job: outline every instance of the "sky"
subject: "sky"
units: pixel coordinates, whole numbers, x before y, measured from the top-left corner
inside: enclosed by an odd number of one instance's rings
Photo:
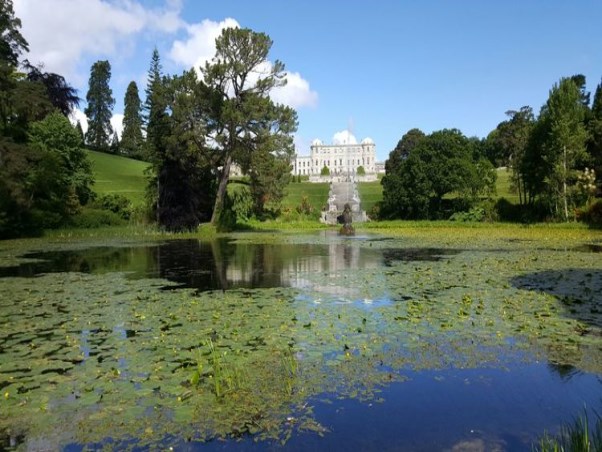
[[[415,0],[285,0],[13,0],[14,14],[22,20],[22,33],[31,48],[26,57],[34,64],[44,63],[44,70],[63,75],[83,100],[75,117],[82,119],[91,66],[97,60],[109,60],[113,71],[110,83],[115,101],[113,124],[120,131],[125,91],[130,81],[136,81],[143,101],[152,50],[158,48],[164,73],[172,75],[200,66],[214,55],[215,39],[223,28],[237,26],[268,34],[274,42],[268,58],[285,63],[288,85],[271,94],[273,99],[297,109],[299,125],[295,138],[298,155],[308,155],[310,142],[317,137],[326,143],[370,137],[376,142],[377,159],[383,162],[405,132],[416,127],[427,133],[446,128],[457,128],[467,136],[486,137],[505,117],[505,112],[529,105],[538,113],[553,85],[563,77],[585,74],[588,90],[593,92],[602,79],[602,0]]]

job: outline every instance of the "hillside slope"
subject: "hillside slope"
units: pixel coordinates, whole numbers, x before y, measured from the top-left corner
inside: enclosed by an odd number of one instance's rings
[[[131,200],[134,205],[141,205],[144,201],[144,193],[146,185],[146,179],[143,171],[151,165],[148,163],[116,155],[109,154],[93,151],[87,151],[91,160],[93,173],[95,180],[93,190],[100,195],[113,193],[125,196]]]

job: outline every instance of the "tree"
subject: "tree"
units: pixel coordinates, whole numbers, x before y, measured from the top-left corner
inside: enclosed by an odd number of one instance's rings
[[[147,75],[147,86],[145,90],[146,99],[142,107],[142,120],[144,129],[146,133],[146,153],[148,158],[154,153],[153,148],[157,143],[158,136],[161,133],[159,124],[164,113],[165,103],[161,98],[163,79],[159,52],[155,47],[151,57],[151,61]]]
[[[589,137],[587,144],[587,149],[591,157],[598,182],[599,184],[602,179],[602,80],[597,86],[594,95],[591,112],[591,118],[587,126]]]
[[[419,128],[413,128],[403,135],[401,139],[397,144],[395,148],[390,152],[389,157],[385,163],[385,173],[391,173],[395,172],[403,160],[407,159],[411,152],[426,136]]]
[[[535,121],[531,107],[527,106],[523,106],[517,111],[512,110],[505,112],[509,119],[500,123],[495,130],[487,137],[487,148],[490,159],[493,155],[493,160],[501,165],[510,167],[512,171],[512,184],[514,189],[518,192],[521,205],[527,204],[529,197],[527,191],[527,185],[525,184],[524,161],[525,156]]]
[[[85,144],[85,137],[82,126],[80,121],[78,120],[76,124],[75,128],[80,138],[81,146],[83,147]]]
[[[276,104],[268,97],[271,90],[286,83],[283,63],[278,61],[271,63],[266,60],[273,41],[265,34],[254,32],[248,29],[229,28],[222,31],[216,42],[216,56],[203,67],[204,83],[207,88],[208,110],[207,130],[213,146],[219,168],[218,185],[211,223],[217,225],[224,205],[224,201],[232,163],[237,162],[244,170],[252,164],[253,153],[266,147],[274,149],[272,142],[276,139],[279,145],[292,145],[292,136],[297,126],[296,112],[288,107]]]
[[[257,149],[252,155],[252,161],[248,172],[250,179],[250,190],[254,203],[253,213],[260,218],[264,215],[267,206],[274,212],[279,211],[281,202],[285,194],[284,190],[291,180],[291,167],[292,141],[290,146],[285,146],[283,150],[266,148]]]
[[[21,20],[14,15],[13,4],[12,0],[3,0],[0,3],[0,63],[15,67],[18,65],[18,57],[24,52],[28,52],[28,43],[18,30],[21,28]]]
[[[110,147],[110,141],[113,131],[110,121],[112,116],[112,111],[115,101],[112,95],[112,91],[109,86],[109,82],[111,75],[111,67],[109,62],[105,60],[103,61],[98,61],[92,65],[89,83],[89,89],[86,98],[88,104],[84,112],[88,119],[88,130],[86,134],[86,142],[94,149],[98,151],[108,152]]]
[[[546,197],[552,213],[568,222],[569,216],[569,186],[576,178],[575,169],[586,161],[585,144],[587,136],[584,121],[586,113],[586,108],[583,103],[582,93],[572,78],[564,78],[550,90],[549,98],[541,110],[537,125],[534,130],[525,160],[529,182],[535,190]]]
[[[144,139],[142,133],[141,102],[139,97],[138,90],[136,83],[132,80],[127,88],[124,101],[124,108],[123,129],[120,147],[122,153],[130,157],[137,158],[142,158],[143,154]]]
[[[80,99],[77,95],[77,90],[72,87],[65,81],[64,77],[58,74],[43,72],[40,67],[33,66],[26,60],[25,65],[27,72],[27,79],[31,82],[40,83],[45,87],[48,98],[54,107],[58,109],[63,115],[68,116],[71,114],[75,107],[79,106]]]
[[[495,183],[495,172],[491,164],[474,149],[475,144],[456,129],[445,129],[424,137],[394,171],[388,173],[382,182],[383,188],[383,215],[392,217],[415,218],[426,218],[429,214],[429,209],[434,209],[434,215],[441,215],[441,201],[446,194],[456,193],[462,198],[472,200],[481,195],[490,193]]]
[[[170,230],[178,231],[194,229],[202,222],[208,221],[211,217],[215,196],[216,175],[211,150],[206,144],[206,132],[204,108],[204,92],[194,71],[189,71],[178,77],[164,78],[161,83],[156,83],[151,95],[152,113],[150,120],[155,126],[152,142],[148,141],[152,150],[151,158],[153,173],[148,186],[158,224]]]
[[[80,137],[77,131],[64,115],[57,113],[52,113],[43,120],[32,124],[29,139],[31,145],[41,150],[56,162],[58,170],[52,179],[58,191],[51,192],[59,202],[69,196],[74,196],[78,205],[84,205],[94,196],[91,187],[93,183],[91,164],[85,151],[81,146]],[[45,191],[39,195],[51,197],[50,191]]]

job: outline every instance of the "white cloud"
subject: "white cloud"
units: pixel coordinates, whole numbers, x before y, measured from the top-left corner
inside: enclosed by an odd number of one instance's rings
[[[123,121],[124,115],[122,114],[114,114],[111,119],[110,122],[114,132],[116,133],[119,138],[121,138],[123,130]]]
[[[215,42],[224,28],[237,28],[241,26],[235,19],[227,18],[222,21],[217,22],[206,19],[199,23],[186,26],[188,37],[185,41],[175,41],[169,54],[172,60],[185,68],[194,68],[200,75],[200,69],[215,56],[216,49]],[[287,82],[286,86],[275,88],[270,95],[274,101],[296,108],[309,106],[313,107],[317,105],[318,96],[316,92],[311,90],[308,82],[297,72],[290,72],[286,71]],[[268,62],[261,65],[255,72],[255,76],[249,79],[249,83],[254,83],[263,75],[267,75],[272,68],[272,63]]]
[[[224,28],[238,28],[240,25],[234,18],[227,18],[222,21],[216,22],[206,19],[199,23],[187,25],[188,38],[184,41],[176,40],[173,44],[169,56],[177,63],[183,66],[187,69],[193,67],[198,71],[208,61],[214,56],[216,51],[215,42]]]
[[[136,0],[124,0],[117,2],[109,2],[105,0],[14,0],[15,15],[22,20],[22,32],[29,43],[30,51],[27,57],[34,65],[43,62],[46,70],[58,73],[68,78],[81,78],[75,72],[78,63],[84,55],[110,56],[122,51],[124,46],[131,45],[132,38],[147,29],[165,32],[174,32],[183,25],[180,15],[181,1],[168,0],[164,8],[146,9]]]
[[[79,120],[84,134],[88,131],[88,121],[86,116],[84,112],[78,108],[75,108],[69,118],[71,123],[75,126]],[[110,122],[114,132],[116,132],[120,139],[123,131],[123,122],[124,114],[114,114],[110,120]]]
[[[333,137],[332,142],[333,140],[333,144],[357,144],[357,142],[356,138],[352,133],[347,130],[343,130],[345,131],[336,132]]]
[[[317,106],[318,94],[310,89],[309,82],[302,78],[298,72],[286,72],[287,85],[281,87],[275,88],[271,94],[271,98],[276,102],[284,104],[294,108],[307,107],[313,107]]]
[[[84,112],[78,108],[75,108],[69,117],[69,119],[73,125],[76,125],[79,120],[81,126],[84,133],[84,134],[87,132],[88,128],[88,123],[87,118]]]

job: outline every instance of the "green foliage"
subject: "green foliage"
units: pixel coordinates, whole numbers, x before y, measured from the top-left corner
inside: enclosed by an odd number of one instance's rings
[[[228,189],[228,196],[230,208],[228,209],[235,213],[235,223],[246,223],[254,214],[255,203],[251,191],[247,185],[243,184],[236,184],[230,183]]]
[[[325,164],[321,170],[320,175],[323,176],[328,176],[330,175],[330,171],[328,167]],[[300,182],[300,179],[298,179],[298,182]]]
[[[283,150],[274,149],[269,147],[258,149],[252,154],[250,165],[248,172],[250,180],[250,193],[251,197],[254,201],[254,214],[259,217],[269,212],[276,213],[280,210],[281,203],[285,195],[285,189],[291,181],[290,167],[290,162],[292,147],[289,146]]]
[[[6,64],[13,67],[17,67],[19,57],[22,53],[28,51],[28,43],[18,30],[21,28],[21,20],[14,15],[13,4],[12,0],[3,0],[0,4],[0,64]]]
[[[43,151],[58,167],[53,182],[59,191],[48,196],[66,197],[68,192],[76,195],[78,203],[84,206],[93,196],[92,188],[93,181],[90,162],[84,150],[81,146],[80,136],[64,115],[57,113],[49,114],[43,121],[32,124],[30,134],[30,143]]]
[[[126,221],[120,214],[104,208],[100,209],[91,207],[86,207],[69,219],[66,225],[72,228],[88,229],[92,229],[110,226],[119,226],[124,225]]]
[[[410,130],[402,136],[401,140],[397,144],[395,148],[390,152],[389,157],[385,163],[385,168],[386,174],[391,174],[398,173],[401,165],[404,160],[407,159],[412,151],[426,136],[420,129],[415,128]]]
[[[163,78],[159,52],[154,48],[148,73],[147,80],[147,86],[145,90],[146,98],[143,107],[143,120],[146,132],[146,152],[145,157],[149,160],[155,159],[164,152],[164,145],[162,141],[163,134],[167,132],[166,117],[167,100],[164,86],[166,81]]]
[[[602,199],[598,199],[585,207],[577,210],[577,218],[578,220],[589,224],[596,227],[602,227]]]
[[[466,200],[475,199],[479,196],[490,194],[495,188],[495,172],[492,166],[475,151],[475,144],[456,129],[450,130],[445,129],[420,139],[415,148],[397,165],[388,165],[392,170],[382,179],[383,191],[382,214],[388,217],[413,218],[440,217],[444,211],[442,203],[444,195],[456,194]]]
[[[485,217],[485,209],[482,207],[474,207],[469,210],[462,212],[456,212],[450,217],[450,221],[467,222],[479,222],[484,221]]]
[[[358,176],[364,176],[366,173],[365,168],[363,166],[359,166],[356,171],[356,172]]]
[[[57,112],[48,116],[43,120],[29,125],[28,144],[20,144],[6,138],[0,138],[0,149],[4,162],[0,171],[0,236],[9,237],[21,234],[30,234],[40,229],[60,226],[93,197],[91,189],[92,179],[90,165],[84,150],[80,146],[80,138],[76,131],[62,114]]]
[[[154,114],[149,125],[153,124],[154,131],[150,144],[152,151],[153,173],[149,182],[149,187],[153,193],[155,215],[159,224],[171,231],[192,230],[210,219],[215,198],[216,169],[212,155],[205,144],[205,118],[197,112],[205,100],[194,71],[189,71],[178,77],[166,78],[159,84],[155,84],[154,98],[156,102],[153,108]]]
[[[124,101],[124,107],[123,130],[120,147],[121,153],[129,157],[140,159],[143,158],[145,142],[142,133],[141,103],[138,92],[138,88],[135,82],[131,81],[127,88]]]
[[[589,138],[587,144],[587,148],[591,158],[597,177],[598,184],[602,185],[602,81],[597,86],[594,94],[594,98],[591,111],[591,116],[587,126],[589,134]]]
[[[549,215],[569,221],[570,185],[574,184],[576,176],[575,170],[586,161],[585,145],[587,134],[584,123],[586,108],[582,103],[582,93],[571,78],[562,78],[559,83],[554,85],[547,101],[543,107],[530,139],[525,156],[522,170],[527,192],[531,193],[531,203],[537,194],[549,207]]]
[[[214,164],[222,168],[218,175],[218,184],[211,222],[215,224],[222,211],[232,163],[236,161],[246,173],[253,165],[253,154],[259,151],[292,153],[292,135],[297,127],[297,116],[295,110],[280,104],[275,104],[269,96],[271,89],[285,85],[284,65],[279,61],[266,65],[272,41],[266,34],[254,32],[248,29],[230,28],[224,29],[216,41],[216,56],[203,69],[204,80],[201,86],[205,93],[205,98],[208,102],[205,112],[207,125],[206,136],[211,136],[213,144],[211,151],[216,158]],[[263,69],[262,77],[256,80],[251,75],[257,72],[263,64],[269,68],[267,72]],[[265,188],[265,184],[257,184]]]
[[[27,72],[27,80],[31,82],[38,83],[44,86],[46,91],[46,95],[53,107],[59,110],[64,115],[68,117],[79,104],[79,98],[77,95],[77,90],[70,86],[61,75],[53,73],[43,72],[41,67],[36,67],[25,61],[24,65]]]
[[[316,212],[316,210],[312,205],[309,200],[307,196],[303,196],[300,203],[296,208],[296,212],[302,215],[309,216],[313,216]]]
[[[117,194],[108,194],[98,197],[93,204],[101,209],[108,210],[116,214],[121,218],[125,220],[129,220],[133,212],[133,206],[131,201],[125,196]]]
[[[110,121],[112,114],[112,110],[115,103],[109,83],[111,76],[111,66],[108,60],[94,62],[92,66],[89,81],[89,88],[86,96],[87,106],[84,111],[88,120],[88,130],[86,134],[86,143],[94,150],[108,152],[110,147],[113,130]]]

